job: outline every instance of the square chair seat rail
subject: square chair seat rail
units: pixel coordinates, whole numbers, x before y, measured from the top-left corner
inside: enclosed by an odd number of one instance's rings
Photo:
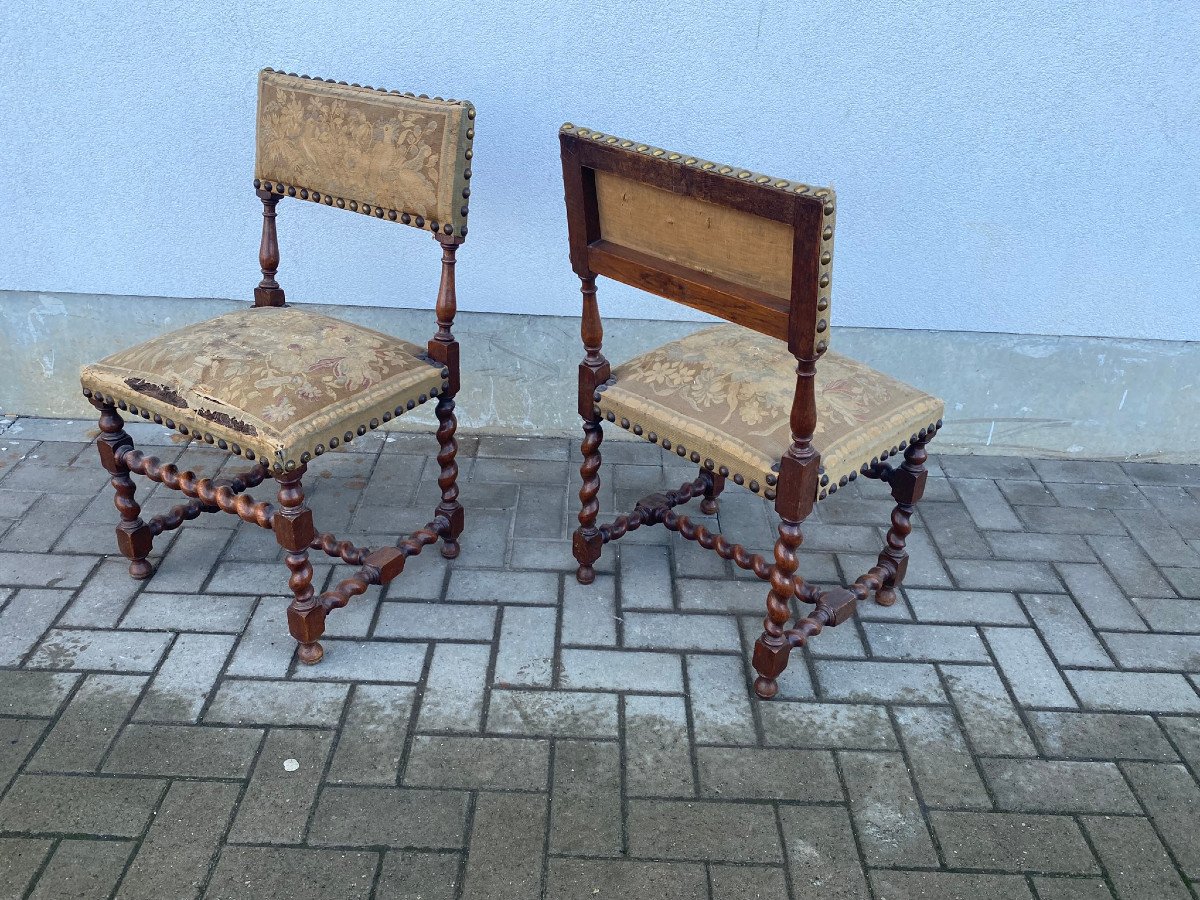
[[[754,645],[755,691],[763,699],[774,697],[792,649],[847,619],[872,594],[879,605],[892,605],[907,568],[911,517],[926,485],[926,446],[942,426],[942,401],[829,349],[836,197],[832,189],[776,178],[567,123],[559,132],[571,263],[581,282],[584,357],[579,366],[578,408],[583,424],[579,526],[572,537],[579,583],[590,584],[605,545],[642,526],[662,524],[769,583],[763,632]],[[803,523],[815,506],[860,477],[886,482],[895,502],[884,546],[875,565],[849,585],[818,588],[798,573]],[[596,277],[603,275],[719,317],[730,323],[697,332],[614,367],[605,358]],[[613,423],[697,465],[697,476],[677,489],[651,494],[609,523],[598,523],[603,422]],[[780,520],[772,559],[750,551],[677,510],[696,497],[702,513],[715,516],[728,479],[773,503]]]
[[[465,513],[459,501],[455,401],[460,385],[459,345],[452,331],[457,304],[454,272],[457,251],[466,239],[476,109],[469,103],[266,70],[259,73],[254,190],[262,205],[261,280],[254,290],[254,305],[147,341],[82,368],[83,393],[100,412],[99,456],[115,491],[117,543],[135,579],[150,578],[154,538],[204,513],[223,512],[272,531],[283,550],[292,594],[286,618],[301,663],[319,663],[326,615],[376,584],[385,584],[402,573],[407,559],[439,540],[444,558],[458,557]],[[433,337],[422,346],[337,319],[290,306],[276,277],[280,260],[275,211],[285,196],[429,231],[442,249]],[[304,496],[303,477],[314,458],[343,448],[384,424],[427,402],[436,401],[439,501],[427,526],[375,551],[318,531]],[[121,413],[151,421],[253,463],[245,472],[205,479],[137,450]],[[143,521],[132,475],[141,475],[187,498],[164,514]],[[318,597],[308,551],[316,549],[358,570]],[[277,502],[255,501],[247,492],[272,476],[277,483]]]

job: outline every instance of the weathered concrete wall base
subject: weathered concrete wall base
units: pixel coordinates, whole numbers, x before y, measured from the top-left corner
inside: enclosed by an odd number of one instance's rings
[[[1200,453],[1200,343],[881,329],[840,328],[834,332],[834,347],[947,400],[946,426],[937,445],[960,452],[1195,462]],[[5,365],[0,377],[0,411],[8,415],[90,418],[94,412],[80,394],[76,375],[81,364],[159,334],[243,306],[237,301],[8,292],[0,292],[0,351]],[[578,433],[574,378],[581,353],[577,318],[463,312],[455,329],[464,349],[464,387],[458,404],[463,429],[550,435]],[[614,363],[704,326],[692,323],[611,319],[605,321],[605,346]],[[312,308],[418,342],[435,330],[432,310],[316,306]],[[428,409],[399,427],[433,423]]]

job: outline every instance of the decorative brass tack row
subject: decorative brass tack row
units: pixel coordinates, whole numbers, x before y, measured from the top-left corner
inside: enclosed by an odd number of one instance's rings
[[[424,229],[427,225],[432,233],[442,232],[447,235],[453,234],[453,226],[448,223],[441,225],[435,220],[426,221],[423,216],[393,209],[386,210],[379,206],[325,194],[302,187],[255,178],[253,182],[254,188],[327,205],[393,221],[399,221],[404,224]],[[465,186],[462,192],[463,199],[470,198],[470,188]],[[465,203],[459,211],[465,218],[468,214],[468,207]],[[467,226],[463,225],[459,230],[462,237],[467,235]],[[472,176],[469,168],[464,170],[464,176],[468,179]]]
[[[384,94],[465,107],[468,121],[476,119],[476,108],[468,101],[451,98],[433,97],[408,91],[404,92],[328,79],[315,78],[306,74],[279,71],[268,67],[261,71],[309,81],[350,87]],[[336,206],[341,209],[347,208],[383,219],[386,212],[381,207],[342,198],[334,198],[296,186],[269,182],[261,183],[263,189],[290,196]],[[390,209],[386,213],[388,220],[425,228],[424,217]],[[475,135],[474,126],[469,126],[465,133],[464,159],[469,162],[473,157],[472,141]],[[453,234],[453,226],[444,223],[441,227],[442,233],[449,235]],[[439,232],[439,223],[429,220],[429,230],[434,233]],[[472,175],[471,169],[467,166],[463,171],[463,178],[469,182]],[[461,193],[465,202],[470,196],[470,186],[465,186]],[[459,212],[465,219],[468,215],[468,204],[464,202]],[[461,237],[467,237],[467,225],[459,228]],[[260,189],[260,179],[254,179],[254,188]]]

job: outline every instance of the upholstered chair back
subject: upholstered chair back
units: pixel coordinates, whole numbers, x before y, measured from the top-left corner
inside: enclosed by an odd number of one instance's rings
[[[801,184],[715,163],[567,124],[560,129],[573,268],[580,276],[604,275],[785,341],[795,355],[812,358],[826,351],[829,341],[833,242],[836,207],[833,189]]]
[[[265,70],[259,76],[255,181],[255,188],[410,225],[460,239],[466,235],[475,109],[468,101],[425,97]]]

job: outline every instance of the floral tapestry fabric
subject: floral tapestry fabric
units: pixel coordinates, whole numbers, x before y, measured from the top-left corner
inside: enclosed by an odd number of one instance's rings
[[[445,386],[441,367],[423,358],[422,347],[340,320],[289,307],[263,307],[237,311],[159,337],[84,368],[81,379],[85,389],[111,396],[202,434],[216,434],[272,462],[294,460],[335,436],[341,444],[346,430],[355,431],[412,400],[422,402]]]
[[[432,221],[459,223],[461,169],[467,163],[461,151],[466,106],[436,102],[412,97],[265,72],[260,76],[256,174],[259,179],[315,190],[329,196],[406,212]]]
[[[796,362],[783,342],[733,324],[706,329],[643,354],[614,369],[615,383],[602,391],[598,405],[603,413],[613,412],[615,420],[685,447],[763,487],[774,482],[777,464],[791,443],[789,417],[796,386]],[[886,451],[942,418],[943,402],[850,358],[830,351],[821,356],[816,368],[817,427],[813,439],[826,473],[833,482]]]

